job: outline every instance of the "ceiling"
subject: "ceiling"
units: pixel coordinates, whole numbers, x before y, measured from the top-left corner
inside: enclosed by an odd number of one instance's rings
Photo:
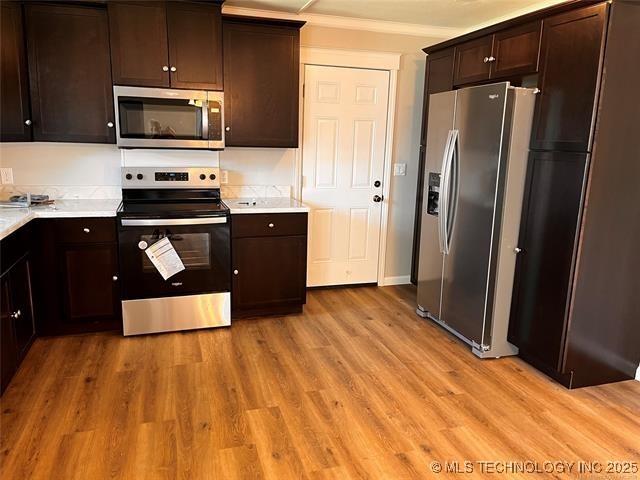
[[[301,14],[305,16],[326,15],[340,17],[401,23],[405,24],[468,30],[477,28],[554,4],[562,2],[564,0],[226,0],[224,6],[276,11],[288,14]]]

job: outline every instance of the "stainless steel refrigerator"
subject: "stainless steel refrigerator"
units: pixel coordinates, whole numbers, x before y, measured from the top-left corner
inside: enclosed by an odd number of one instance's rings
[[[534,89],[516,88],[504,82],[430,95],[429,103],[424,189],[425,207],[423,211],[418,276],[417,314],[432,319],[472,346],[472,351],[481,358],[515,355],[519,349],[507,342],[507,334],[520,219],[535,93]]]

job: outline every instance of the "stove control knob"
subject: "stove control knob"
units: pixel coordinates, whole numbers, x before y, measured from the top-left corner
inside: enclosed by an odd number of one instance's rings
[[[213,174],[210,174],[209,178],[211,179],[209,180],[214,180],[216,179],[216,175],[212,173]]]
[[[127,173],[125,177],[127,180],[131,180],[133,177],[134,176],[130,173]]]
[[[200,174],[199,176],[200,180],[204,180],[206,179],[206,175],[204,174]]]
[[[144,178],[143,174],[139,173],[136,176],[138,180],[142,180]]]

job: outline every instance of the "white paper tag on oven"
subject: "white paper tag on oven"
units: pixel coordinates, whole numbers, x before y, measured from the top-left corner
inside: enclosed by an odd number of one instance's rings
[[[145,250],[147,256],[162,276],[164,280],[166,280],[181,271],[185,270],[185,267],[177,252],[168,238],[165,237],[156,242]]]

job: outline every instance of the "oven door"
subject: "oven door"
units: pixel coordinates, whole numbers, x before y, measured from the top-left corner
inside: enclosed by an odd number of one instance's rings
[[[227,216],[214,217],[183,219],[155,219],[121,218],[119,224],[119,250],[120,256],[123,300],[166,297],[230,291],[230,231]],[[184,270],[165,280],[148,258],[144,250],[163,237],[168,237],[185,266]]]
[[[117,145],[121,147],[158,148],[195,148],[206,149],[210,148],[209,135],[209,103],[207,91],[179,90],[133,87],[114,86],[114,103],[116,118]]]

